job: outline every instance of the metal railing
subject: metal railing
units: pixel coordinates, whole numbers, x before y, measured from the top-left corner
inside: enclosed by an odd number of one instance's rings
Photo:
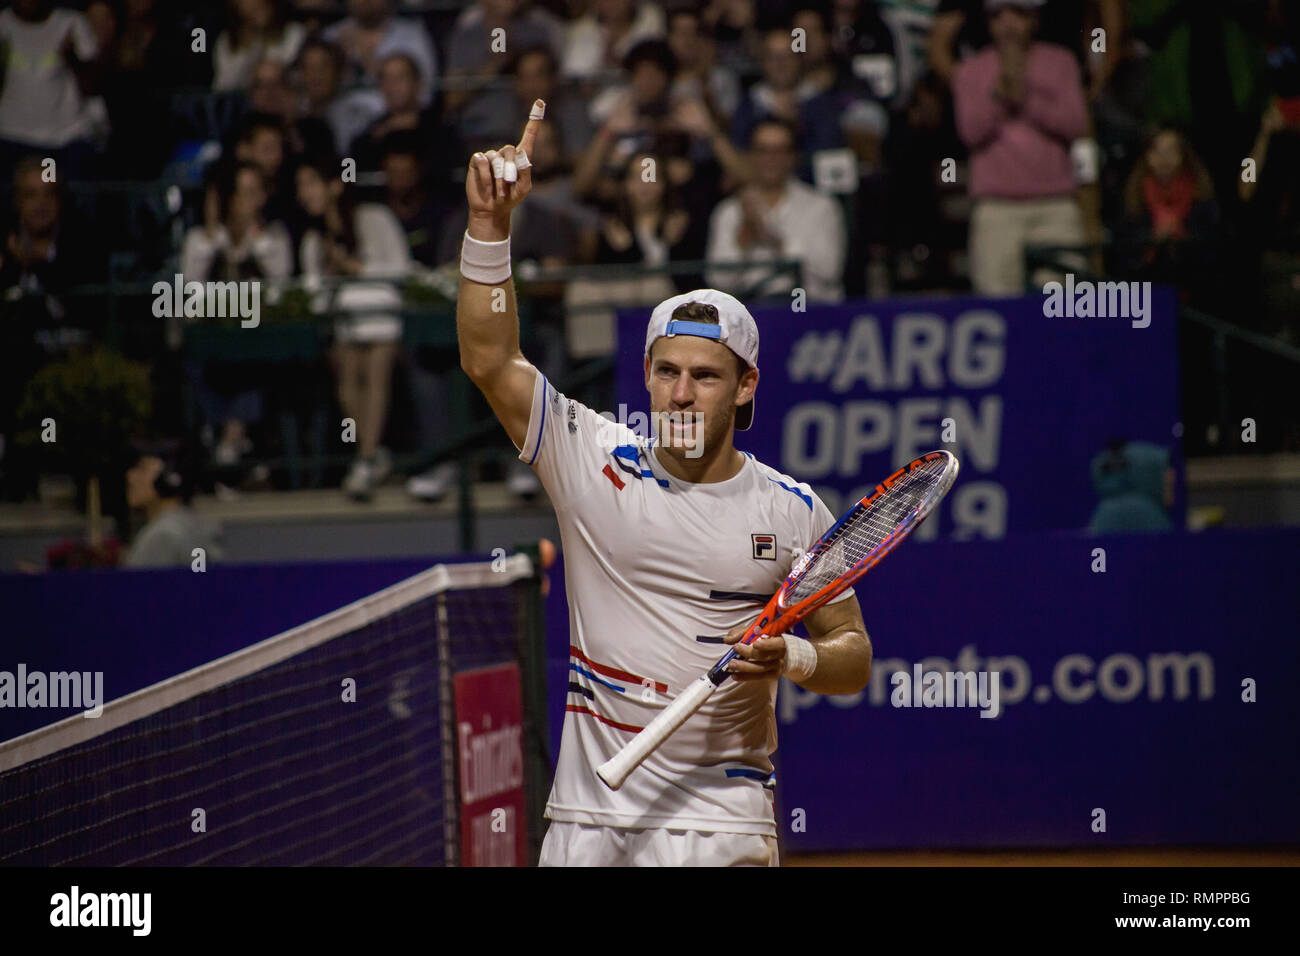
[[[174,275],[161,274],[151,279],[76,287],[61,297],[66,301],[80,299],[104,321],[86,337],[147,360],[150,347],[199,364],[211,362],[295,365],[318,379],[335,321],[352,313],[336,308],[337,295],[347,285],[387,283],[399,292],[400,304],[390,311],[377,306],[373,311],[398,313],[403,321],[404,346],[455,352],[455,301],[459,279],[457,263],[400,276],[371,276],[362,280],[326,278],[309,287],[299,280],[268,285],[258,327],[241,328],[239,315],[210,319],[167,319],[156,316],[150,302],[157,282],[173,283]],[[452,413],[444,442],[395,456],[395,466],[403,473],[415,474],[448,461],[458,463],[457,508],[461,547],[474,550],[476,515],[473,475],[482,459],[508,453],[500,425],[483,404],[476,415],[475,391],[457,368],[448,377],[448,403]],[[802,269],[797,259],[761,262],[711,263],[700,260],[675,262],[653,267],[625,264],[541,268],[518,262],[514,268],[522,334],[525,343],[545,296],[533,295],[577,282],[605,283],[719,273],[761,271],[753,285],[789,290],[802,284]],[[318,477],[324,469],[346,465],[349,455],[318,450],[305,458],[299,452],[297,419],[279,423],[286,453],[246,462],[289,473],[291,487],[302,487],[304,471]],[[613,390],[614,352],[568,359],[566,372],[555,384],[567,394],[581,395],[593,388]],[[662,298],[637,298],[638,286],[621,284],[600,300],[560,305],[551,297],[550,309],[557,317],[608,312],[611,323],[617,308],[653,308]],[[188,380],[182,398],[185,427],[196,431],[200,415]],[[756,302],[757,288],[736,288],[738,297]],[[320,393],[324,408],[332,401],[328,389]]]

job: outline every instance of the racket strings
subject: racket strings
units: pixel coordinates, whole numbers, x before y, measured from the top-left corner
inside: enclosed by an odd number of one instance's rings
[[[787,605],[792,606],[819,592],[845,573],[878,551],[886,550],[907,531],[915,517],[937,489],[941,489],[947,468],[947,460],[937,459],[906,473],[868,507],[859,511],[842,525],[802,572],[790,590]]]

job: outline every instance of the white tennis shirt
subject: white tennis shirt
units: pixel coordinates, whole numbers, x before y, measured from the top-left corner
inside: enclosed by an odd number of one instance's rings
[[[611,757],[683,689],[711,667],[726,650],[720,639],[731,628],[751,622],[787,576],[794,561],[829,529],[835,519],[811,489],[748,456],[738,475],[718,483],[689,483],[671,476],[656,459],[653,441],[558,393],[538,372],[527,434],[519,458],[534,467],[556,510],[562,538],[570,618],[566,709],[559,760],[545,815],[551,820],[631,828],[651,827],[776,835],[773,807],[776,681],[724,683],[705,705],[635,771],[618,792],[608,790],[594,769]]]

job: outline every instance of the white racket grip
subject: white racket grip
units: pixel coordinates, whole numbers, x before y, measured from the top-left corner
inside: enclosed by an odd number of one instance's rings
[[[706,675],[693,682],[612,758],[600,766],[596,771],[601,780],[611,789],[617,791],[634,769],[638,766],[691,716],[696,712],[717,688]]]

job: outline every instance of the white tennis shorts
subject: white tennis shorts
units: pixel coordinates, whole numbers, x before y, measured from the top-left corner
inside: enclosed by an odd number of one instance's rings
[[[779,866],[777,839],[763,835],[654,828],[636,829],[588,825],[571,822],[550,822],[538,860],[540,866]]]

